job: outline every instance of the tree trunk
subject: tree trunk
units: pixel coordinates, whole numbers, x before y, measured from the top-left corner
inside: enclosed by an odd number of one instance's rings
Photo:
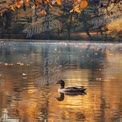
[[[45,37],[48,41],[50,39],[49,26],[49,6],[48,4],[45,8],[45,10],[47,14],[45,17],[44,27],[45,26],[44,28],[46,28],[45,35],[47,37]]]
[[[85,16],[84,11],[82,11],[81,16],[81,18],[83,23],[84,29],[86,33],[90,40],[92,40],[92,36],[90,34],[87,21]]]
[[[68,29],[68,40],[72,39],[71,38],[71,32],[72,20],[73,13],[71,13],[70,16],[70,18],[67,29]]]

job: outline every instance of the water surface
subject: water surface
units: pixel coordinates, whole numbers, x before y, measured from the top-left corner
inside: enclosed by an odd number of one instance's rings
[[[71,43],[73,42],[68,43],[64,42],[56,43],[22,42],[1,42],[0,45],[0,118],[1,122],[6,119],[12,120],[12,122],[16,121],[25,122],[122,122],[122,44],[118,43]],[[60,79],[64,79],[66,86],[77,85],[82,85],[87,88],[86,93],[87,94],[74,96],[62,95],[57,92],[59,85],[53,84]],[[63,99],[55,99],[60,97],[63,96]]]

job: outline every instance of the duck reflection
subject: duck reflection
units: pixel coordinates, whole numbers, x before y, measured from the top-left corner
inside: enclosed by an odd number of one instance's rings
[[[74,96],[82,95],[86,95],[88,93],[84,92],[79,92],[75,93],[77,92],[67,93],[61,93],[60,91],[60,96],[59,97],[55,97],[56,100],[59,101],[63,101],[65,99],[65,95]]]
[[[60,93],[60,96],[59,97],[55,97],[56,100],[59,101],[63,101],[64,99],[64,93]]]

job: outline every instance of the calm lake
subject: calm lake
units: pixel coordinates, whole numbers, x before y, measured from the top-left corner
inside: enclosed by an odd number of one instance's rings
[[[60,42],[59,43],[55,42],[48,43],[40,42],[0,42],[0,122],[122,122],[122,43],[100,43]],[[61,79],[65,81],[65,86],[83,86],[87,88],[86,93],[87,94],[72,96],[61,94],[57,91],[60,84],[55,84],[56,80],[57,81]]]

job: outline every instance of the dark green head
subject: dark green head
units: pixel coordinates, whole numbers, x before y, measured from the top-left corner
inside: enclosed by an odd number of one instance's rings
[[[63,89],[65,85],[65,82],[62,80],[60,80],[56,82],[56,84],[60,84]]]

